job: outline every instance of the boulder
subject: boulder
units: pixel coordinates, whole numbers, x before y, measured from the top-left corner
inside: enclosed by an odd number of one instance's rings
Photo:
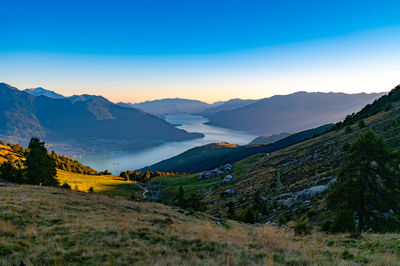
[[[236,193],[237,192],[233,189],[229,189],[225,191],[224,194],[225,197],[229,197],[235,195]]]
[[[225,164],[223,167],[222,165],[222,169],[226,170],[230,171],[229,170],[233,169],[233,165],[229,163]]]
[[[230,183],[233,179],[234,177],[232,175],[228,175],[222,180],[222,184],[226,184]]]

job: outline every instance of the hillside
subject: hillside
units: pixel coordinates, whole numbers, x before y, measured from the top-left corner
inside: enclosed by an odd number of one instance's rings
[[[202,213],[188,216],[184,215],[177,209],[154,203],[142,203],[61,189],[33,186],[0,185],[0,201],[2,205],[0,212],[0,265],[20,264],[22,260],[27,266],[34,265],[248,265],[267,264],[288,265],[323,264],[330,263],[334,265],[353,264],[369,262],[375,265],[395,265],[399,262],[398,235],[365,235],[362,239],[352,240],[343,235],[331,236],[319,233],[304,237],[295,237],[293,231],[265,225],[257,227],[228,220],[224,221]],[[374,246],[374,252],[369,248]]]
[[[149,101],[138,103],[133,104],[129,103],[119,103],[119,104],[131,106],[145,111],[146,112],[151,113],[157,115],[176,114],[187,113],[199,113],[213,105],[201,101],[195,100],[176,98],[173,99],[164,99]]]
[[[268,215],[263,219],[276,221],[281,213],[291,220],[306,219],[317,225],[317,228],[322,229],[324,224],[331,218],[325,207],[325,194],[334,180],[338,169],[343,163],[345,151],[358,136],[370,129],[384,137],[390,146],[396,149],[400,148],[399,128],[400,124],[400,86],[391,91],[389,98],[385,96],[376,101],[371,105],[366,106],[363,110],[347,119],[347,128],[336,127],[324,134],[294,145],[274,151],[268,156],[261,154],[251,156],[234,164],[233,174],[234,178],[230,184],[222,185],[219,178],[218,185],[212,185],[203,196],[209,213],[216,215],[227,215],[227,201],[233,201],[238,211],[251,204],[261,199],[268,207]],[[235,194],[228,198],[222,197],[223,193],[229,189],[235,190]],[[364,120],[365,126],[360,126],[354,116]],[[216,180],[210,179],[203,186]],[[386,106],[389,101],[390,107]]]
[[[234,129],[247,131],[259,135],[270,135],[285,132],[295,132],[342,120],[347,115],[359,111],[362,107],[383,95],[382,93],[368,94],[363,93],[357,94],[331,93],[316,93],[298,92],[290,95],[279,95],[260,100],[247,106],[229,111],[223,111],[211,116],[208,124]]]
[[[23,143],[33,136],[39,137],[49,143],[65,143],[79,148],[83,151],[114,149],[133,149],[157,145],[169,141],[179,141],[202,137],[200,133],[191,133],[178,129],[161,119],[147,113],[131,108],[125,108],[112,103],[100,96],[78,96],[65,99],[54,99],[43,96],[35,97],[1,82],[0,87],[0,135],[2,139],[12,138],[16,142]]]
[[[206,117],[209,117],[223,111],[227,111],[237,109],[248,105],[253,103],[257,101],[258,100],[252,100],[236,99],[232,99],[227,101],[223,102],[217,106],[210,107],[201,112],[200,114]]]
[[[18,159],[24,160],[23,155],[16,149],[20,149],[22,147],[18,145],[13,145],[13,147],[7,146],[9,145],[4,145],[0,143],[0,166],[3,162],[10,161],[14,161]]]
[[[294,134],[268,145],[238,145],[223,143],[214,143],[193,148],[178,155],[142,169],[143,170],[156,170],[170,172],[185,172],[194,173],[212,169],[227,163],[233,163],[255,154],[262,153],[269,153],[300,142],[317,134],[320,134],[330,129],[333,125],[325,125],[320,127],[304,131]]]
[[[278,141],[289,136],[290,136],[290,134],[285,132],[284,133],[274,134],[270,136],[260,136],[256,138],[252,141],[248,144],[250,145],[253,145],[268,144]]]

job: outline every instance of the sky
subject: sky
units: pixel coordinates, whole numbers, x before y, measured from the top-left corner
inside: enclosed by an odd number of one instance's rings
[[[254,99],[299,91],[376,92],[387,91],[400,83],[400,0],[372,1],[366,0],[342,1],[274,0],[254,1],[162,0],[130,1],[18,1],[0,0],[0,65],[0,82],[5,82],[20,89],[42,87],[67,95],[87,93],[104,96],[112,101],[139,102],[146,100],[177,97],[202,100],[208,102],[237,98]]]

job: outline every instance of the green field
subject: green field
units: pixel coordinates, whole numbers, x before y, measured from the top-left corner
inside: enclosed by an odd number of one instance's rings
[[[198,174],[190,174],[188,175],[164,176],[157,177],[152,179],[147,183],[152,184],[157,184],[161,183],[163,187],[162,188],[160,198],[161,201],[169,201],[173,199],[178,192],[180,187],[182,186],[186,195],[191,193],[198,192],[202,194],[207,194],[205,193],[210,192],[213,188],[222,186],[221,183],[221,178],[217,177],[211,178],[209,179],[197,180]],[[214,197],[218,197],[215,194]]]

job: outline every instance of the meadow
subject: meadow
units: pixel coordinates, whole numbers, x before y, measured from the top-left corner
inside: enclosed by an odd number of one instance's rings
[[[117,176],[105,175],[88,175],[75,173],[59,170],[57,170],[57,177],[61,185],[65,183],[70,185],[72,190],[80,191],[84,192],[88,192],[91,187],[93,188],[93,193],[106,195],[113,196],[118,196],[128,198],[133,194],[143,191],[137,185],[131,182],[127,182],[122,178]]]
[[[202,213],[186,216],[178,209],[156,203],[141,203],[103,195],[98,195],[56,188],[22,185],[7,185],[1,184],[0,189],[0,265],[11,265],[22,261],[28,265],[221,265],[399,265],[400,243],[398,234],[377,235],[373,234],[364,234],[360,239],[354,239],[346,235],[331,235],[315,232],[308,236],[295,236],[292,230],[265,225],[257,226],[226,220],[219,224],[215,222],[218,218]]]

